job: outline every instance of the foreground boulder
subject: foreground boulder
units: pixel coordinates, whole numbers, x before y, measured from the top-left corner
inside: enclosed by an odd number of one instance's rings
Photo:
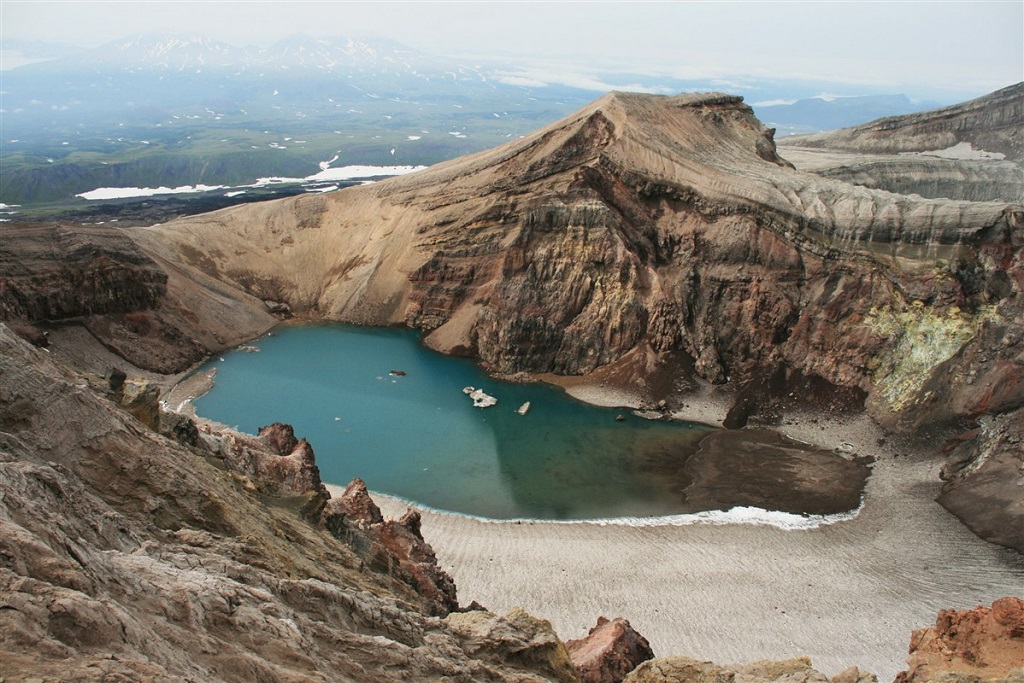
[[[460,640],[466,651],[483,659],[492,658],[494,662],[543,672],[553,680],[575,683],[580,681],[566,647],[554,633],[549,622],[532,616],[520,609],[514,609],[504,616],[500,616],[477,610],[450,615],[444,620]]]
[[[609,620],[602,616],[585,638],[567,641],[566,645],[573,663],[580,675],[583,683],[621,683],[625,676],[643,662],[653,658],[654,654],[646,638],[633,629],[627,620],[620,618]]]
[[[686,657],[670,657],[650,660],[642,664],[625,678],[625,683],[860,683],[876,683],[877,679],[873,674],[861,672],[854,666],[830,678],[813,668],[811,660],[805,657],[776,661],[760,661],[740,666],[728,667]]]
[[[908,668],[897,676],[896,683],[922,683],[941,680],[947,683],[965,683],[977,681],[994,681],[1017,682],[1024,681],[1024,600],[1014,597],[1006,597],[995,601],[991,607],[979,606],[969,610],[940,610],[934,626],[914,631],[911,638]]]

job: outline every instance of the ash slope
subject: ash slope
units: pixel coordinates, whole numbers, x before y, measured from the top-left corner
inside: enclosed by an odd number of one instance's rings
[[[220,282],[259,299],[278,301],[313,317],[369,324],[405,324],[427,330],[426,343],[439,350],[478,357],[496,371],[571,374],[601,371],[634,388],[672,387],[672,381],[736,385],[772,376],[780,386],[824,384],[867,399],[873,415],[891,428],[1007,409],[1024,403],[1021,302],[1024,207],[1006,202],[929,200],[863,188],[797,171],[777,153],[771,136],[738,97],[716,94],[671,97],[614,93],[523,140],[375,185],[234,208],[130,233],[144,251],[182,277],[168,280],[168,297],[189,304],[192,329],[218,329],[195,282]]]

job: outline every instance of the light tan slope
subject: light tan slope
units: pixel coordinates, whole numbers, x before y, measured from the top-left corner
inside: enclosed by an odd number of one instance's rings
[[[419,173],[324,196],[306,196],[236,207],[201,216],[185,218],[139,234],[138,241],[151,251],[194,266],[266,299],[285,300],[298,309],[312,309],[328,317],[375,323],[404,321],[409,292],[408,278],[439,248],[455,243],[485,241],[497,248],[514,242],[521,206],[540,203],[552,193],[572,202],[588,184],[620,182],[644,197],[664,196],[707,214],[754,212],[782,231],[805,231],[828,243],[834,239],[885,244],[890,251],[914,254],[908,244],[955,244],[1000,220],[1007,204],[930,201],[867,190],[797,172],[777,156],[770,135],[738,97],[714,94],[671,97],[611,93],[566,119],[527,138],[489,151],[443,163]]]

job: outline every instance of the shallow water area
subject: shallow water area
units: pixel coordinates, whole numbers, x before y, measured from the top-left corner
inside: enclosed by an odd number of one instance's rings
[[[282,327],[272,334],[212,360],[201,371],[217,367],[215,387],[194,402],[197,414],[250,433],[274,421],[286,422],[313,444],[323,481],[343,485],[358,475],[369,488],[440,510],[496,519],[543,519],[562,520],[665,517],[716,509],[726,510],[737,504],[689,489],[694,475],[686,467],[701,441],[715,429],[694,423],[652,421],[634,416],[628,409],[601,408],[577,401],[555,387],[537,383],[517,384],[492,379],[471,360],[447,357],[420,346],[417,331],[331,325],[301,325]],[[497,399],[496,406],[476,408],[464,387],[478,388]]]

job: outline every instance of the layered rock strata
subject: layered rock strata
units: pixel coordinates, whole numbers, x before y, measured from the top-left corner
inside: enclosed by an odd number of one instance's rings
[[[827,178],[841,180],[865,187],[903,194],[918,194],[925,197],[977,201],[999,200],[1020,203],[1024,202],[1024,138],[1020,123],[1024,114],[1024,82],[969,102],[928,112],[880,119],[855,127],[805,136],[791,136],[780,141],[783,155],[798,168]]]

